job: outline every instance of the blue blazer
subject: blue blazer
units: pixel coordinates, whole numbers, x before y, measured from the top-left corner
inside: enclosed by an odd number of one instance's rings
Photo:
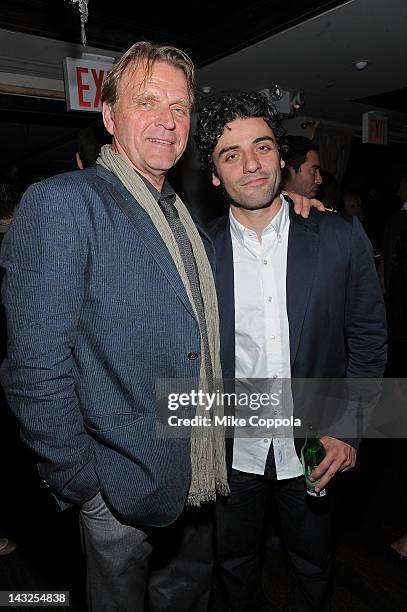
[[[293,378],[381,378],[386,361],[386,327],[384,307],[370,243],[358,219],[327,212],[321,213],[312,209],[308,220],[296,215],[290,200],[290,221],[288,245],[286,287],[290,342],[291,373]],[[208,232],[215,244],[216,262],[216,279],[220,316],[222,365],[224,377],[232,380],[235,376],[235,325],[233,256],[228,213],[211,223]],[[295,399],[303,399],[294,396],[295,415],[299,407]],[[297,452],[301,442],[296,440]]]
[[[174,521],[184,506],[191,478],[190,443],[188,438],[162,439],[156,434],[156,383],[159,378],[198,378],[200,366],[200,341],[199,328],[181,280],[167,248],[147,214],[112,173],[98,166],[90,169],[57,176],[30,187],[24,197],[2,248],[1,263],[5,270],[3,298],[8,318],[8,359],[3,365],[2,378],[12,410],[20,421],[23,439],[37,455],[39,472],[61,501],[81,504],[100,491],[109,506],[124,523],[159,527]],[[212,256],[212,242],[203,234],[206,251]]]

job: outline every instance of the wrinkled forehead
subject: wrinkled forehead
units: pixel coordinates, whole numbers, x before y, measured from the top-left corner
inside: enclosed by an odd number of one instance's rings
[[[188,86],[186,76],[181,68],[163,60],[157,60],[149,62],[142,58],[131,63],[125,70],[119,82],[118,93],[119,97],[123,94],[130,93],[142,93],[148,88],[154,86],[157,69],[164,67],[177,72],[181,78],[184,85],[185,93],[186,98],[189,100]],[[178,79],[173,80],[178,82]]]
[[[138,59],[127,66],[120,79],[118,89],[119,95],[130,89],[135,90],[142,91],[145,89],[153,71],[154,63],[152,62],[148,63],[146,59]]]

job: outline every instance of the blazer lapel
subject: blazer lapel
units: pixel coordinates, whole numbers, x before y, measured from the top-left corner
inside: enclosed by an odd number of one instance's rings
[[[137,202],[114,175],[103,168],[98,169],[98,174],[107,181],[107,190],[114,201],[119,207],[141,240],[166,277],[176,293],[194,318],[195,316],[189,300],[183,283],[172,258],[165,244],[156,228],[147,213]]]
[[[215,276],[215,253],[214,244],[211,238],[207,232],[199,223],[196,219],[192,216],[194,222],[200,235],[212,270],[213,276]]]
[[[229,214],[217,221],[213,231],[210,232],[215,246],[216,257],[215,264],[215,274],[218,298],[221,339],[221,356],[223,373],[225,378],[235,379],[235,319],[234,296],[234,281],[233,252],[230,231]]]
[[[291,369],[293,369],[298,349],[305,316],[316,273],[319,242],[318,226],[310,219],[304,219],[293,212],[292,206],[290,206],[290,223],[287,259],[287,278],[286,282],[287,298],[287,311],[289,323],[290,343],[290,353]]]

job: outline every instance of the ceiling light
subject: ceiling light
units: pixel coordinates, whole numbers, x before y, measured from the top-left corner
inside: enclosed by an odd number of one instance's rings
[[[290,102],[292,107],[294,111],[297,111],[304,106],[305,102],[303,94],[300,90],[291,94],[291,100]]]
[[[353,62],[352,66],[356,69],[356,70],[361,71],[367,68],[371,62],[368,60],[360,60]]]
[[[272,101],[276,102],[282,99],[285,93],[281,86],[279,84],[275,84],[270,87],[269,92],[269,96]]]
[[[208,94],[212,91],[212,86],[208,85],[203,85],[201,89],[203,93]]]
[[[80,14],[81,32],[81,41],[83,46],[85,46],[87,41],[86,40],[85,25],[88,21],[88,6],[89,0],[67,0],[72,4],[76,4],[77,2]]]

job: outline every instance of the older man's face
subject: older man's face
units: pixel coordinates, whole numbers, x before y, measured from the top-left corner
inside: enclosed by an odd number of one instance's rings
[[[160,190],[167,172],[178,160],[184,151],[187,143],[190,124],[190,106],[186,79],[182,70],[163,62],[157,62],[153,65],[150,76],[145,77],[145,62],[134,68],[128,68],[120,82],[118,99],[113,109],[104,102],[103,115],[106,128],[113,137],[113,148],[129,162],[135,169]]]

